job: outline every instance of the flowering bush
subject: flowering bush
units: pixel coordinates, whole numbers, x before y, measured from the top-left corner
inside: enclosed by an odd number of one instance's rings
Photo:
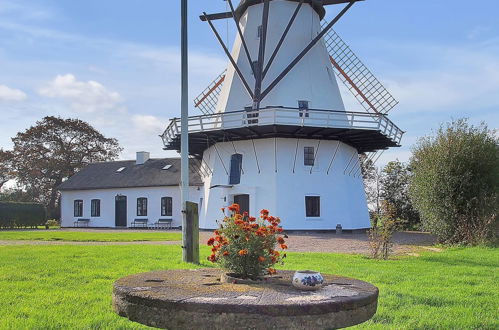
[[[283,263],[283,259],[287,256],[284,252],[287,248],[284,238],[287,238],[280,226],[280,219],[269,215],[269,211],[261,210],[259,218],[251,217],[245,212],[240,215],[240,209],[238,204],[234,204],[228,207],[229,214],[225,215],[225,209],[221,209],[225,216],[223,220],[220,224],[218,229],[214,231],[215,236],[209,239],[207,244],[212,247],[212,253],[207,259],[218,264],[222,267],[242,278],[256,278],[265,274],[273,274],[277,271],[272,267],[278,262]],[[282,251],[277,251],[278,247]]]

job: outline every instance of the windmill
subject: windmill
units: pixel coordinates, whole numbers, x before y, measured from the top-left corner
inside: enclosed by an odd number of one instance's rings
[[[200,171],[205,177],[204,202],[201,223],[207,228],[214,227],[215,211],[219,209],[220,203],[239,202],[249,211],[254,212],[261,208],[273,208],[274,213],[293,218],[288,229],[332,229],[339,225],[348,230],[369,227],[369,222],[361,175],[359,154],[370,153],[368,159],[374,160],[382,150],[399,145],[403,132],[387,118],[387,113],[398,103],[332,28],[358,0],[242,0],[236,8],[231,0],[227,0],[231,11],[214,14],[203,13],[200,18],[208,24],[229,60],[228,66],[193,102],[203,115],[189,117],[190,154],[201,160]],[[235,22],[237,33],[232,52],[223,41],[215,25],[216,20],[227,19]],[[345,111],[335,74],[366,110],[362,112]],[[174,117],[162,136],[166,149],[178,150],[181,131]],[[345,4],[330,23],[324,20],[326,6]],[[338,215],[333,221],[320,220],[328,212]],[[280,192],[283,185],[290,187],[285,193]],[[283,205],[293,206],[287,209]]]

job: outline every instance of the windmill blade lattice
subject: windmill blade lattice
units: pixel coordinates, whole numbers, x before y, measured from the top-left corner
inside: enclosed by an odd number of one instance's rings
[[[224,80],[225,80],[226,70],[224,70],[216,79],[212,81],[208,87],[198,96],[194,100],[194,106],[199,109],[202,113],[206,115],[215,113],[215,111],[218,100]]]
[[[363,107],[366,111],[386,114],[399,103],[364,64],[360,60],[350,48],[332,28],[324,37],[324,42],[329,53],[331,62],[337,75]],[[326,26],[327,22],[323,20],[322,27]]]

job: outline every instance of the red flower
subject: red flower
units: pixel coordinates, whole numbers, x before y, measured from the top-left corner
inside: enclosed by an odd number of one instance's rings
[[[280,244],[284,244],[285,242],[285,241],[282,237],[278,237],[277,242]]]
[[[270,275],[276,274],[278,272],[273,268],[268,268],[267,270]]]
[[[223,254],[223,256],[228,256],[229,254],[229,252],[228,251],[224,251]]]
[[[234,203],[235,204],[233,204],[227,208],[229,209],[229,210],[233,212],[238,213],[240,212],[240,207],[239,205]]]
[[[247,249],[243,249],[241,250],[237,253],[241,256],[247,255],[248,254],[248,250]]]
[[[208,258],[209,261],[214,262],[216,261],[216,256],[215,254],[211,254]]]
[[[265,257],[261,256],[258,257],[259,262],[264,262],[265,261]]]
[[[280,246],[283,250],[288,248],[289,247],[285,244],[281,244]]]
[[[256,220],[256,218],[254,217],[249,217],[248,221],[249,220],[251,222],[255,222]]]
[[[213,237],[209,239],[207,243],[208,246],[210,246],[214,244],[215,240]]]

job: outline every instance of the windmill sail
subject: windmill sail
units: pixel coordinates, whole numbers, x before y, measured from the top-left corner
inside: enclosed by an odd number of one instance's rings
[[[324,37],[325,44],[330,56],[330,60],[334,68],[337,75],[363,107],[369,112],[381,113],[385,114],[395,107],[399,103],[395,99],[372,73],[360,60],[350,48],[332,28]],[[323,21],[322,26],[328,25],[326,21]]]
[[[360,60],[350,48],[332,28],[324,37],[325,44],[330,56],[330,60],[334,68],[337,75],[366,111],[370,112],[386,114],[399,103],[364,64]],[[214,80],[210,84],[194,101],[194,105],[204,114],[214,114],[219,96],[225,77],[226,71],[224,71]],[[324,21],[322,25],[328,24]]]
[[[204,115],[210,114],[214,114],[216,107],[223,83],[225,79],[226,70],[224,70],[216,79],[212,81],[208,87],[197,97],[194,100],[194,106],[200,110]]]

